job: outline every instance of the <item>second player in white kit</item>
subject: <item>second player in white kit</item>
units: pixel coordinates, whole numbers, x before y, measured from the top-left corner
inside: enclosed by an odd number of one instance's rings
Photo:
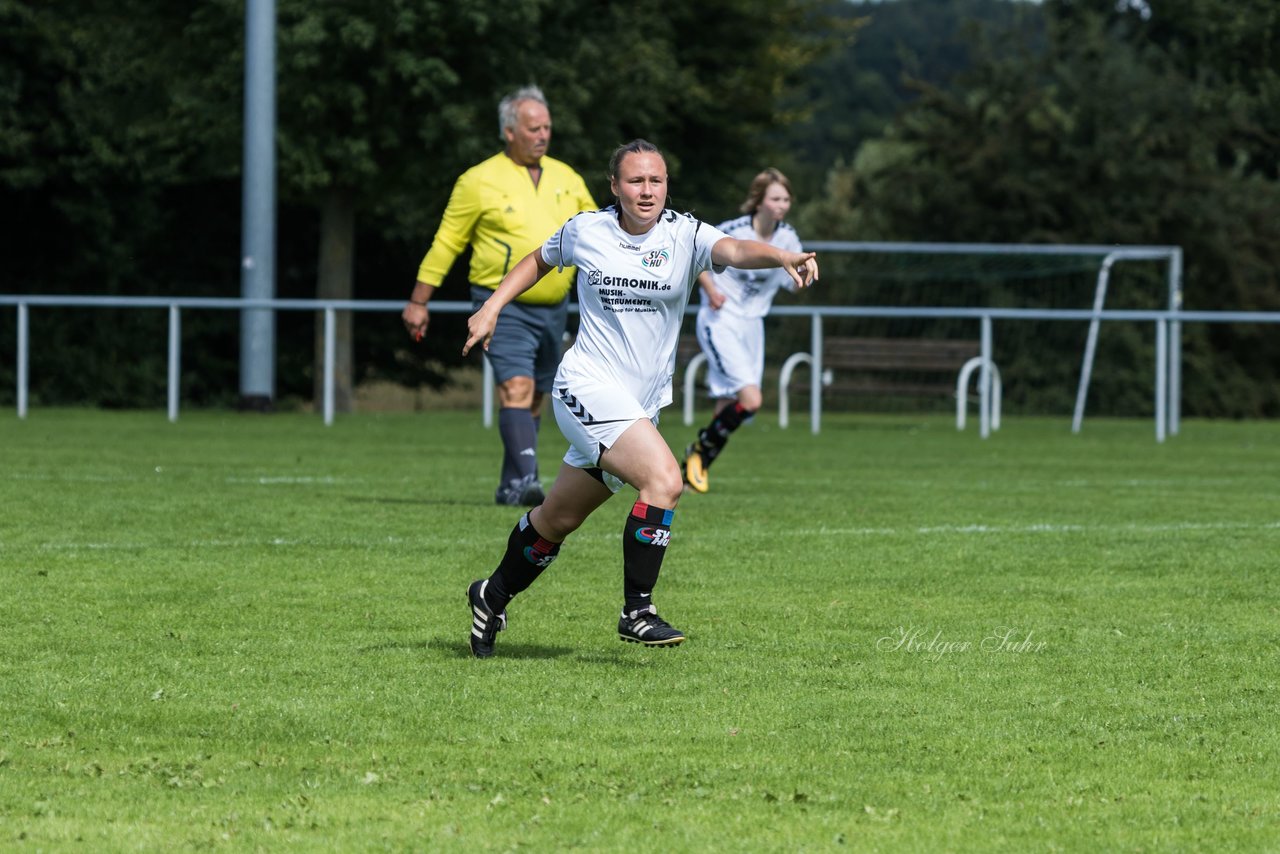
[[[670,403],[676,345],[683,313],[697,278],[704,271],[731,266],[744,269],[783,268],[799,287],[818,277],[814,253],[791,252],[756,241],[736,239],[690,216],[666,210],[667,176],[665,160],[653,144],[637,139],[615,150],[608,174],[616,205],[575,216],[541,247],[522,259],[470,321],[464,354],[477,344],[488,345],[501,309],[554,267],[576,265],[581,324],[576,342],[565,355],[552,386],[556,419],[571,446],[545,501],[522,516],[510,534],[501,563],[488,578],[476,580],[467,589],[472,618],[470,646],[476,658],[492,655],[496,633],[506,627],[506,606],[556,558],[563,540],[625,483],[639,492],[623,527],[623,606],[617,629],[620,639],[650,646],[675,646],[686,637],[659,616],[651,598],[670,538],[674,511],[684,487],[681,468],[656,426],[659,409]]]
[[[709,467],[725,447],[731,434],[762,406],[761,389],[764,365],[764,320],[780,287],[793,291],[797,285],[783,270],[730,268],[701,274],[702,300],[696,323],[697,338],[708,363],[707,383],[716,402],[714,417],[686,450],[683,467],[686,484],[699,493],[709,490]],[[792,204],[791,182],[777,169],[766,168],[753,179],[741,209],[744,215],[718,226],[730,237],[764,242],[786,252],[801,252],[802,246],[796,231],[784,219]]]
[[[696,330],[701,349],[708,358],[708,384],[712,398],[719,400],[734,399],[745,386],[759,387],[763,376],[764,354],[764,335],[763,322],[779,289],[795,290],[791,280],[779,270],[741,270],[730,268],[702,275],[712,281],[703,290],[702,302],[697,315]],[[789,251],[799,252],[802,248],[798,235],[789,224],[779,223],[767,242]],[[748,215],[719,225],[725,234],[742,239],[760,239]],[[716,305],[711,295],[717,289],[725,298]]]

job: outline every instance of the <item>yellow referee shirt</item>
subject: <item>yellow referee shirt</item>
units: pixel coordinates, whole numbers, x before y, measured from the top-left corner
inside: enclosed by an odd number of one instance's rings
[[[541,159],[542,172],[538,185],[534,185],[527,168],[516,163],[502,152],[467,170],[456,183],[431,246],[419,267],[418,281],[438,287],[456,259],[469,242],[472,247],[469,282],[495,290],[507,272],[529,252],[535,249],[576,213],[597,208],[582,179],[569,165],[544,155]],[[558,271],[553,269],[517,301],[528,304],[553,305],[564,299],[573,281],[574,267]]]

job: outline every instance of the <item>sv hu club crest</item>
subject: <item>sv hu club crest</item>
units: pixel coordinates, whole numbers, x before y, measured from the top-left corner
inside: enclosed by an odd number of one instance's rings
[[[642,260],[642,265],[646,268],[656,268],[662,266],[670,257],[669,252],[665,249],[651,250]]]

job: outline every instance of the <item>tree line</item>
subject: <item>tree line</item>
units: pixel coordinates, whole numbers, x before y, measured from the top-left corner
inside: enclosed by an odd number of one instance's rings
[[[1186,302],[1190,308],[1280,308],[1280,57],[1280,12],[1270,1],[1108,0],[899,0],[877,3],[812,0],[596,3],[585,0],[386,0],[382,2],[277,0],[278,174],[278,295],[400,299],[407,293],[457,174],[500,148],[495,101],[510,88],[536,81],[551,99],[555,126],[552,154],[578,167],[598,200],[608,199],[604,163],[616,144],[643,135],[668,152],[674,205],[714,221],[731,215],[750,176],[768,162],[793,175],[799,199],[797,225],[808,239],[1177,244],[1186,250]],[[0,0],[0,194],[8,211],[5,290],[12,293],[239,295],[244,0],[200,3]],[[33,400],[151,407],[163,400],[163,315],[137,311],[33,312]],[[1269,332],[1199,326],[1187,329],[1184,404],[1189,415],[1280,415],[1280,346]],[[370,314],[345,321],[353,378],[440,385],[459,362],[448,316],[423,346],[409,347],[391,317]],[[228,312],[191,312],[184,319],[184,398],[197,405],[228,405],[237,393],[238,319]],[[284,312],[278,319],[278,393],[282,401],[311,398],[314,388],[314,318]],[[13,352],[14,320],[0,316],[0,351]],[[13,366],[0,360],[0,400],[11,399]],[[465,266],[459,263],[446,287],[463,300]]]

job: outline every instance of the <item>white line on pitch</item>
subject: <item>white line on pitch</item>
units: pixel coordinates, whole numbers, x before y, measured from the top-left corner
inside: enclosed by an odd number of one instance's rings
[[[269,485],[329,485],[366,482],[361,478],[340,478],[329,475],[321,476],[284,476],[264,475],[262,476],[229,476],[223,479],[225,483],[238,484]],[[145,479],[151,480],[151,476],[123,475],[9,473],[5,477],[10,480],[41,482],[74,483],[114,483],[137,482]],[[169,472],[156,471],[155,474],[164,474]]]
[[[1261,523],[1239,522],[1200,523],[1190,522],[1156,524],[1086,525],[1041,523],[1017,526],[985,525],[980,524],[909,527],[853,528],[823,527],[782,531],[779,535],[807,536],[872,536],[991,535],[1106,533],[1153,533],[1242,530],[1280,530],[1280,521]],[[207,548],[306,547],[350,547],[363,548],[422,544],[422,538],[390,536],[366,539],[346,538],[311,538],[221,539],[147,543],[53,542],[26,544],[0,543],[0,550],[77,551]],[[496,534],[432,539],[437,545],[473,545],[497,542]],[[573,536],[575,542],[615,540],[617,533],[581,532]]]
[[[783,530],[780,535],[819,536],[886,536],[928,534],[1012,534],[1035,533],[1115,533],[1119,532],[1154,533],[1192,531],[1235,530],[1280,530],[1280,522],[1259,523],[1237,522],[1203,523],[1182,522],[1178,523],[1111,525],[1087,525],[1042,523],[1018,526],[988,525],[984,524],[928,526],[912,528],[842,528],[826,527]]]

